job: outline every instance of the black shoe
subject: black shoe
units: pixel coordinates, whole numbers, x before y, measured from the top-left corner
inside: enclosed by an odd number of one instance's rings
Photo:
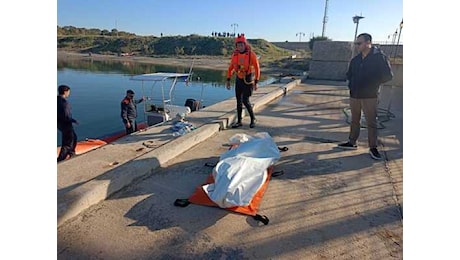
[[[233,128],[237,128],[242,126],[242,123],[240,122],[236,122],[238,123],[234,123],[231,127]]]
[[[253,120],[252,120],[249,126],[250,128],[254,128],[256,124],[257,120],[255,119]]]
[[[350,142],[346,142],[346,143],[339,144],[338,147],[344,149],[355,150],[357,149],[357,145],[355,144],[351,144]]]
[[[369,151],[370,154],[373,159],[378,160],[382,160],[382,156],[381,155],[376,148],[371,148]]]

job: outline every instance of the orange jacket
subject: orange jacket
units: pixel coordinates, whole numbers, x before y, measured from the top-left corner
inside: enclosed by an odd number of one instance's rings
[[[237,50],[232,54],[231,61],[229,66],[227,75],[227,79],[230,79],[233,73],[236,72],[238,78],[243,79],[246,74],[254,73],[254,78],[257,82],[260,78],[260,69],[258,60],[256,54],[251,50],[247,48],[245,52],[241,53]]]

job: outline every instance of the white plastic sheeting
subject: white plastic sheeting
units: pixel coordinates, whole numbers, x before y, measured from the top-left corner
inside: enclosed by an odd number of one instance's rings
[[[207,194],[210,199],[220,207],[227,208],[237,206],[245,206],[249,205],[253,197],[263,184],[267,177],[267,168],[275,163],[280,157],[280,153],[276,144],[268,133],[264,132],[260,132],[252,136],[241,134],[234,135],[230,140],[231,144],[239,144],[239,146],[222,154],[219,161],[213,170],[214,184],[203,185],[203,189]]]

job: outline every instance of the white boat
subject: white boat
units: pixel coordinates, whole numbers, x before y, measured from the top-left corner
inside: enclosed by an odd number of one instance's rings
[[[181,73],[155,72],[157,73],[144,74],[131,76],[129,80],[141,81],[142,85],[142,91],[145,98],[144,103],[144,114],[146,117],[148,126],[160,125],[174,118],[178,115],[185,116],[195,110],[199,109],[201,107],[191,108],[185,105],[179,105],[173,104],[173,100],[174,90],[178,82],[183,82],[188,83],[191,77],[191,73]],[[144,87],[144,83],[152,83],[150,92],[145,91]]]

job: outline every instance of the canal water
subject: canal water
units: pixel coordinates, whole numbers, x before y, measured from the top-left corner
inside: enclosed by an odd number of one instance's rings
[[[84,60],[58,60],[57,67],[57,78],[56,95],[58,85],[65,84],[71,87],[71,94],[68,99],[71,105],[73,117],[79,121],[80,125],[74,125],[79,141],[88,138],[97,138],[125,130],[120,115],[120,104],[128,89],[132,89],[136,93],[134,98],[141,98],[142,95],[161,99],[161,89],[151,84],[130,80],[130,76],[141,74],[160,72],[188,73],[191,68],[127,62]],[[234,89],[229,90],[225,89],[226,71],[193,68],[193,75],[189,84],[182,82],[177,83],[173,96],[173,105],[184,105],[187,99],[201,100],[204,106],[209,106],[227,99],[234,97]],[[138,104],[138,123],[145,120],[143,105]],[[271,83],[274,79],[262,76],[260,86]],[[61,146],[61,133],[57,130],[57,146]]]

